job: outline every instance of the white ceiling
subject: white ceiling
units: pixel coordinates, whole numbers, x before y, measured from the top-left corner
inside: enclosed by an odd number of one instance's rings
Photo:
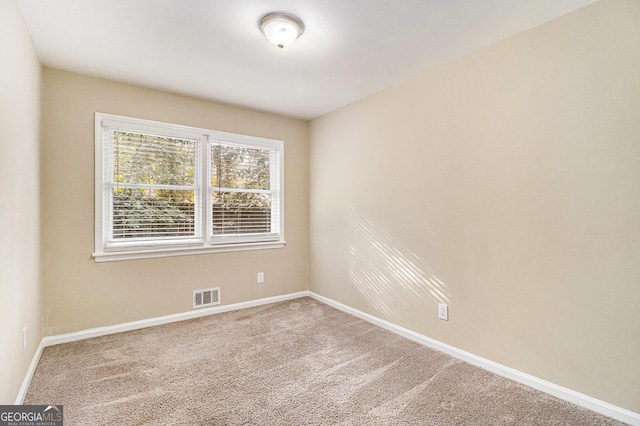
[[[42,64],[46,66],[305,119],[312,119],[450,61],[596,1],[594,0],[231,0],[18,0]],[[268,43],[258,28],[258,21],[265,14],[274,11],[286,11],[301,17],[306,27],[305,32],[292,47],[281,50]]]

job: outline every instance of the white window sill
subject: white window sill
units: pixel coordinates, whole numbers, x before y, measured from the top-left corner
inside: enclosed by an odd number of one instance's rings
[[[164,249],[112,252],[104,253],[93,253],[94,262],[104,262],[119,261],[141,259],[156,258],[214,253],[244,251],[283,248],[287,242],[281,241],[271,241],[269,242],[243,243],[239,244],[230,244],[201,247],[168,248]]]

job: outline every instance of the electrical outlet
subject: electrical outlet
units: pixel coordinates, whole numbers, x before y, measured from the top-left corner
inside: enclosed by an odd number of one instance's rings
[[[27,345],[27,341],[26,332],[27,328],[25,326],[22,331],[23,343],[23,349],[26,349]]]
[[[264,274],[263,272],[259,272],[258,274],[257,272],[257,283],[264,283]]]
[[[438,318],[443,320],[448,321],[448,305],[441,303],[439,303],[438,306]]]

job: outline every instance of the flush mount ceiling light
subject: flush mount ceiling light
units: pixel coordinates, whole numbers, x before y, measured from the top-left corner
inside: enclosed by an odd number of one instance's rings
[[[284,13],[270,13],[261,18],[259,25],[261,30],[269,42],[278,47],[283,48],[289,46],[294,43],[297,38],[304,32],[304,24],[300,19],[292,15]]]

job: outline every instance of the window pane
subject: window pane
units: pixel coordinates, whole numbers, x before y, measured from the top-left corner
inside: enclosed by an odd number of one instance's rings
[[[271,203],[272,199],[271,194],[241,193],[234,192],[215,192],[213,195],[213,235],[232,234],[261,233],[267,233],[271,232]]]
[[[192,140],[163,137],[129,132],[113,131],[113,178],[116,183],[169,185],[193,185],[196,155],[196,141]]]
[[[126,188],[113,188],[113,239],[164,237],[182,237],[195,235],[195,190],[169,190]]]
[[[270,166],[269,161],[270,153],[268,149],[251,148],[221,145],[216,144],[212,146],[211,164],[212,168],[212,187],[243,189],[270,189]]]

